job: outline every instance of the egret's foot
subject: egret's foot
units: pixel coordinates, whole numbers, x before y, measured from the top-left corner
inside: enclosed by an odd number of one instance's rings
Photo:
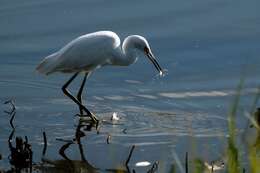
[[[93,122],[93,126],[94,124],[97,130],[98,129],[99,121],[97,117],[92,113],[91,114],[91,118]]]
[[[78,114],[74,115],[80,117],[80,121],[91,124],[91,125],[96,127],[97,130],[99,123],[99,122],[98,118],[94,115],[96,114],[91,113],[90,115],[88,114]]]
[[[92,126],[93,127],[97,128],[97,123],[93,122],[93,120],[88,116],[77,115],[75,116],[79,116],[79,123],[80,127],[84,129],[84,131],[90,131],[92,130]]]

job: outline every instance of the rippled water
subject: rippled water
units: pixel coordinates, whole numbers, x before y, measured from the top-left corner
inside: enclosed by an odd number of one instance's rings
[[[87,94],[83,94],[89,109],[96,113],[98,117],[108,119],[115,111],[121,117],[119,125],[106,125],[102,127],[100,135],[92,134],[83,140],[88,161],[97,167],[104,169],[112,169],[122,164],[132,144],[137,146],[132,162],[133,167],[135,162],[146,160],[150,162],[160,161],[160,172],[165,172],[174,161],[172,151],[176,151],[181,158],[191,147],[190,141],[196,141],[197,147],[203,149],[200,156],[209,160],[220,157],[219,152],[223,152],[223,142],[227,132],[226,115],[241,76],[245,74],[246,79],[241,111],[249,109],[253,101],[253,97],[259,84],[260,64],[259,52],[260,28],[258,10],[259,2],[255,0],[245,1],[240,0],[176,1],[107,1],[102,0],[76,1],[49,0],[38,2],[30,1],[2,1],[0,8],[0,80],[1,102],[11,98],[15,100],[17,107],[17,114],[14,121],[17,135],[27,135],[35,150],[34,156],[36,160],[40,158],[43,145],[42,132],[46,131],[50,145],[48,149],[48,157],[52,159],[61,159],[57,150],[63,144],[55,138],[69,138],[74,135],[76,122],[74,116],[78,111],[76,106],[62,94],[60,88],[69,76],[57,74],[46,77],[40,75],[35,72],[35,66],[46,56],[52,53],[77,36],[99,30],[111,30],[117,33],[122,39],[131,34],[139,34],[145,36],[149,41],[154,53],[162,67],[168,70],[167,75],[163,78],[158,77],[154,68],[145,58],[140,58],[137,63],[128,67],[106,67],[98,70],[87,80]],[[8,160],[7,139],[10,132],[9,119],[8,115],[2,113],[0,117],[0,152],[4,159],[0,163],[1,167],[8,167]],[[246,119],[242,113],[238,122],[239,127],[243,129]],[[75,159],[79,159],[79,154],[71,150],[69,154]],[[108,132],[111,136],[111,143],[107,146],[106,141]],[[71,90],[76,91],[80,81],[79,78]],[[2,110],[9,109],[3,105]],[[125,128],[127,133],[122,133]]]

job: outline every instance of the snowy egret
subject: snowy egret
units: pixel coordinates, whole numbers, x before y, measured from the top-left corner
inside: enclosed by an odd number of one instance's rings
[[[82,91],[86,80],[91,72],[96,69],[106,65],[127,66],[136,62],[137,58],[141,53],[145,54],[159,72],[160,76],[164,74],[162,69],[156,60],[147,41],[144,37],[137,35],[133,35],[126,37],[121,46],[120,39],[116,33],[109,31],[100,31],[98,32],[90,33],[79,37],[73,40],[58,51],[50,55],[43,59],[36,69],[40,73],[48,75],[55,72],[71,73],[75,73],[62,87],[64,94],[74,101],[78,105],[80,110],[80,114],[83,115],[84,110],[88,117],[89,115],[94,122],[98,122],[98,120],[82,103]],[[77,98],[73,96],[67,89],[69,85],[76,77],[80,72],[84,72],[84,78],[77,94]]]

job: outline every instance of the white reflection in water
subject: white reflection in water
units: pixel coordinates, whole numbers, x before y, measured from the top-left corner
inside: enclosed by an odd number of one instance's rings
[[[137,84],[143,84],[143,82],[135,80],[125,80],[126,83]]]
[[[66,98],[54,98],[56,99],[51,99],[47,100],[47,103],[56,104],[69,105],[73,105],[76,103],[74,103],[70,100]]]
[[[157,97],[152,95],[144,94],[137,94],[134,96],[136,96],[148,99],[157,99]]]
[[[137,167],[145,167],[150,165],[151,163],[147,161],[140,161],[142,162],[138,162],[134,165]]]
[[[228,96],[236,94],[237,93],[233,90],[228,90],[222,91],[213,90],[209,91],[196,91],[178,92],[162,92],[157,94],[163,97],[172,98],[180,98],[197,97],[221,97]],[[242,94],[246,95],[247,94],[252,94],[257,93],[257,88],[245,88],[242,92]]]
[[[105,99],[116,101],[133,100],[132,99],[132,97],[127,96],[114,95],[110,96],[104,96]]]
[[[228,92],[216,91],[207,91],[209,92],[204,91],[200,91],[196,92],[197,91],[192,91],[190,92],[181,92],[177,93],[167,92],[159,93],[160,96],[171,98],[179,98],[196,97],[210,97],[223,96],[221,97],[226,96],[230,94]]]
[[[93,96],[93,98],[97,100],[102,101],[104,100],[104,98],[96,96]]]

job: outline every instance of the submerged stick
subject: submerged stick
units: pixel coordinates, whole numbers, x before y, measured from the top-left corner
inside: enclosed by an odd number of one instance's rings
[[[147,172],[148,173],[155,173],[157,171],[159,163],[159,161],[155,161],[157,162],[154,162],[152,166]]]
[[[13,100],[9,100],[3,103],[6,104],[11,104],[11,111],[3,111],[6,113],[10,115],[12,115],[12,116],[9,122],[12,128],[14,129],[13,121],[16,113],[16,108],[14,104],[14,101]]]
[[[43,135],[44,145],[42,153],[42,157],[44,157],[46,153],[47,147],[47,139],[45,131],[44,130]]]
[[[109,133],[106,140],[107,144],[110,144],[111,136]]]
[[[12,116],[9,122],[12,128],[15,129],[13,123],[14,118],[16,114],[16,112],[14,112],[13,111]]]
[[[186,152],[185,159],[185,173],[188,173],[188,152]]]
[[[125,134],[127,134],[127,129],[125,127],[125,130],[124,128],[122,132]]]
[[[74,143],[73,142],[69,142],[65,144],[60,148],[59,153],[63,158],[69,161],[71,161],[71,159],[69,159],[65,153],[65,151],[68,147],[69,148],[70,145]]]
[[[5,113],[12,114],[16,109],[15,105],[13,100],[7,100],[9,101],[5,101],[4,104],[9,104],[7,103],[11,104],[12,107],[10,112],[6,111],[4,111]]]
[[[134,144],[131,148],[130,152],[127,159],[125,163],[125,164],[128,168],[128,164],[130,160],[135,147],[135,146]]]

